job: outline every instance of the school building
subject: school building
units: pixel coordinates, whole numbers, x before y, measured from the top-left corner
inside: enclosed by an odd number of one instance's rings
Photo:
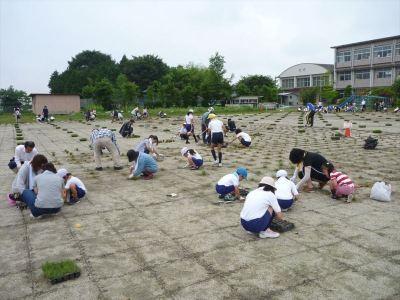
[[[80,112],[80,96],[75,94],[31,94],[28,96],[32,97],[32,110],[34,114],[41,114],[44,106],[48,106],[49,114],[67,114],[71,113]]]
[[[278,77],[282,92],[278,94],[279,96],[279,103],[282,105],[286,105],[295,106],[300,104],[300,100],[299,98],[300,92],[303,88],[314,87],[320,87],[333,84],[333,74],[334,66],[329,64],[305,63],[301,63],[285,69]]]
[[[259,103],[260,96],[240,96],[233,99],[227,100],[225,102],[226,107],[227,106],[247,106],[258,107]]]
[[[350,85],[356,90],[363,90],[378,87],[384,87],[391,86],[394,82],[396,77],[400,75],[400,35],[396,36],[382,38],[359,42],[336,46],[331,47],[334,51],[335,62],[334,67],[334,86],[336,90],[343,91],[346,86]]]

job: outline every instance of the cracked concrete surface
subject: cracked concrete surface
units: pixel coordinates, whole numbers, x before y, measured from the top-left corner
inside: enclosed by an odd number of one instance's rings
[[[106,153],[102,159],[104,171],[97,173],[87,141],[79,141],[96,125],[119,129],[120,125],[109,121],[99,121],[90,125],[76,122],[56,122],[60,129],[47,124],[22,124],[24,139],[36,141],[37,148],[60,168],[64,167],[83,180],[89,191],[87,198],[74,206],[64,206],[60,215],[32,221],[28,212],[7,205],[6,197],[14,175],[6,166],[16,146],[14,126],[0,125],[0,180],[0,299],[293,299],[398,299],[400,295],[400,208],[398,194],[394,191],[391,203],[381,203],[369,199],[370,186],[377,180],[389,181],[395,190],[400,182],[400,116],[380,113],[324,115],[315,119],[315,126],[299,134],[298,113],[279,113],[232,116],[238,126],[253,136],[253,146],[245,150],[234,143],[224,150],[224,167],[214,169],[208,147],[191,143],[205,158],[205,172],[178,169],[183,163],[179,150],[185,143],[176,138],[172,142],[159,144],[159,149],[166,157],[153,181],[127,181],[128,163],[125,154],[121,158],[125,168],[121,171],[113,171],[111,157]],[[239,215],[243,203],[218,205],[214,185],[219,178],[241,165],[250,169],[249,180],[243,183],[244,187],[254,188],[262,176],[273,175],[278,168],[294,171],[288,160],[289,151],[294,146],[322,153],[362,187],[357,190],[355,203],[347,204],[330,198],[328,189],[302,194],[301,199],[284,217],[297,225],[294,230],[283,234],[277,239],[259,239],[241,229]],[[124,139],[117,135],[122,154],[136,145],[141,138],[156,134],[164,141],[174,138],[181,122],[179,117],[136,122],[134,129],[140,138]],[[42,277],[41,266],[44,261],[74,258],[83,271],[80,278],[52,286]],[[341,128],[345,117],[353,120],[353,138],[334,141],[329,138],[334,131],[327,124]],[[373,151],[362,150],[363,141],[374,129],[380,129],[378,149]],[[72,138],[67,130],[79,135]],[[171,193],[177,193],[177,197],[167,197]]]

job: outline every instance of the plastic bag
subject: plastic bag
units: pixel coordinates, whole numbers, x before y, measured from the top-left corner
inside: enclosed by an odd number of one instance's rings
[[[371,190],[370,197],[370,198],[378,201],[382,201],[386,202],[391,201],[391,185],[389,184],[385,184],[385,182],[375,182]]]

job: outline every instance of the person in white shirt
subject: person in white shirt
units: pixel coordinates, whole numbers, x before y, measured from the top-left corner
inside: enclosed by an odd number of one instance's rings
[[[248,173],[246,168],[240,167],[233,173],[224,176],[220,179],[216,185],[216,191],[219,195],[220,200],[221,199],[225,199],[226,196],[232,194],[236,197],[236,199],[243,200],[244,200],[244,198],[240,196],[240,192],[239,187],[240,181],[247,178]],[[227,196],[226,200],[233,200],[228,197]]]
[[[236,129],[235,132],[236,136],[230,143],[234,142],[237,138],[243,146],[248,147],[251,145],[251,139],[250,135],[244,132],[240,129]]]
[[[185,147],[181,149],[181,154],[187,161],[187,166],[190,167],[191,170],[196,170],[200,168],[203,164],[203,160],[200,154],[193,149],[189,149],[186,147]]]
[[[194,118],[193,111],[191,108],[186,115],[185,118],[185,126],[188,133],[188,134],[192,134],[194,138],[196,144],[198,142],[198,138],[196,136],[194,132]]]
[[[285,170],[279,170],[276,174],[277,179],[275,183],[275,187],[276,189],[275,194],[277,198],[279,204],[282,210],[284,211],[290,208],[298,197],[299,194],[295,184],[292,181],[287,178],[288,174]]]
[[[366,109],[366,102],[364,98],[361,102],[362,110],[360,111],[364,112]]]
[[[25,162],[31,161],[34,156],[39,153],[35,147],[35,143],[31,141],[27,141],[22,145],[18,145],[15,149],[15,153],[13,159],[11,159],[8,165],[11,170],[16,174],[21,167],[21,165]]]
[[[59,175],[64,181],[65,185],[63,191],[63,198],[65,202],[72,205],[73,204],[79,203],[81,199],[85,196],[87,191],[85,186],[82,181],[78,178],[71,175],[66,169],[62,168],[57,171],[57,175]]]
[[[184,123],[183,122],[182,126],[178,132],[177,135],[179,135],[181,139],[186,141],[186,145],[187,144],[191,143],[189,141],[190,132],[188,132],[186,128],[186,124]]]
[[[277,238],[280,234],[273,231],[269,228],[274,217],[280,220],[284,218],[274,192],[276,190],[273,178],[269,177],[264,177],[260,182],[258,188],[250,192],[247,196],[244,205],[240,214],[241,222],[242,227],[247,231],[256,234],[261,238]]]
[[[217,119],[215,114],[212,113],[211,112],[207,118],[211,120],[208,125],[208,131],[211,136],[211,153],[213,157],[214,161],[214,164],[220,166],[218,167],[222,167],[222,153],[221,149],[223,145],[224,141],[224,133],[226,130],[224,125],[223,122]],[[216,146],[218,150],[218,161],[215,150]]]

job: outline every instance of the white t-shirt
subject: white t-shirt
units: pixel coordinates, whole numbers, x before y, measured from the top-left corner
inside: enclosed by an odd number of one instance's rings
[[[263,190],[263,186],[252,191],[247,195],[244,205],[240,214],[241,219],[248,221],[260,218],[264,215],[270,206],[271,206],[276,213],[281,212],[281,209],[279,205],[276,197],[273,193],[269,191],[267,192]]]
[[[202,160],[202,158],[200,154],[196,152],[194,155],[192,155],[189,153],[188,152],[188,157],[191,157],[198,160]]]
[[[217,119],[212,119],[209,124],[208,127],[211,131],[211,133],[216,133],[223,132],[223,128],[224,126],[223,122]]]
[[[281,177],[275,181],[275,185],[276,189],[275,194],[276,198],[282,200],[290,200],[292,199],[299,194],[295,184],[290,180],[283,176]]]
[[[236,135],[238,138],[240,137],[244,139],[244,141],[249,142],[251,142],[251,138],[248,134],[244,132],[241,132]]]
[[[34,149],[29,153],[26,153],[25,150],[25,146],[23,145],[18,145],[15,149],[15,156],[14,154],[16,164],[17,164],[18,169],[21,165],[21,163],[22,161],[27,162],[32,160],[32,159],[38,152],[36,148],[32,148]]]
[[[186,124],[191,124],[193,119],[193,114],[189,113],[191,114],[185,116],[185,120]]]
[[[65,185],[65,189],[70,189],[70,185],[73,184],[74,184],[85,191],[86,191],[86,188],[82,181],[78,178],[73,176],[71,176],[68,181],[67,181]]]
[[[217,184],[219,185],[228,186],[235,186],[235,187],[239,186],[239,177],[236,173],[232,173],[224,176],[219,180]]]

